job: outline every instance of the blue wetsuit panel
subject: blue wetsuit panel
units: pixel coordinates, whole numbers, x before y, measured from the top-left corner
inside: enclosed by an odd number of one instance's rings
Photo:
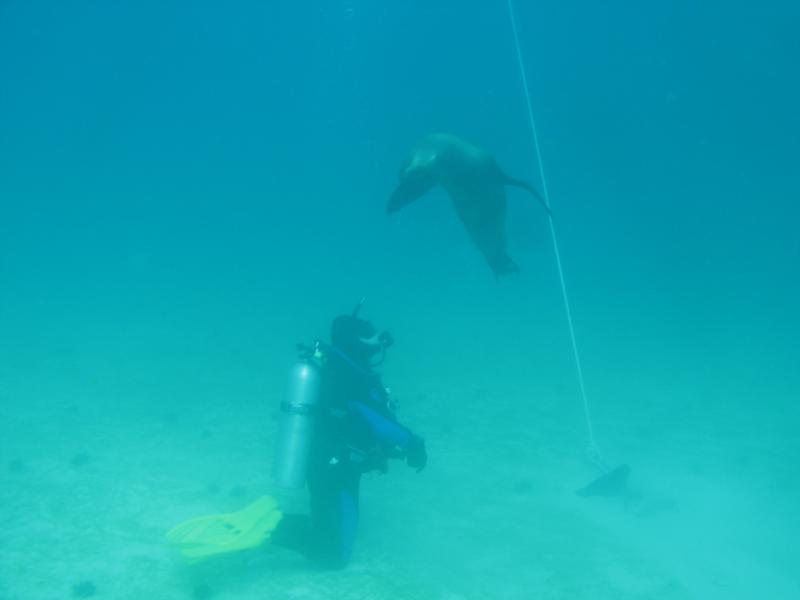
[[[347,564],[351,558],[357,530],[358,522],[358,500],[356,496],[358,490],[344,489],[340,493],[340,506],[339,519],[340,533],[339,538],[340,544],[338,558],[340,565]]]

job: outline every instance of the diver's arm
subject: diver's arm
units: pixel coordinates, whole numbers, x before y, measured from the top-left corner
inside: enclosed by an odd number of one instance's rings
[[[360,402],[352,401],[348,403],[350,412],[360,418],[369,428],[373,435],[379,443],[388,447],[398,449],[404,453],[410,466],[420,471],[424,468],[427,461],[424,439],[415,435],[407,428],[385,417],[373,409]]]
[[[413,435],[409,430],[398,423],[387,418],[368,406],[361,402],[355,401],[349,401],[348,406],[351,413],[355,415],[368,426],[372,434],[376,439],[381,444],[406,450]]]

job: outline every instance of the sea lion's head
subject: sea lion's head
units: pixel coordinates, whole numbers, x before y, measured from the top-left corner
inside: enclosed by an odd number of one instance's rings
[[[386,210],[390,214],[419,198],[436,184],[434,172],[437,160],[437,152],[427,149],[416,151],[410,155],[398,173],[398,184],[389,201]]]

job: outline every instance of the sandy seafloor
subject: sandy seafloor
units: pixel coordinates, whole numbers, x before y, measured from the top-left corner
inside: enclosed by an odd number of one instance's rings
[[[342,572],[318,572],[289,552],[269,546],[189,567],[165,544],[164,531],[188,517],[238,509],[264,493],[274,494],[288,510],[304,510],[305,494],[275,489],[268,474],[281,385],[296,340],[324,334],[330,308],[315,300],[284,315],[244,298],[237,304],[194,308],[175,299],[157,317],[142,308],[123,313],[73,305],[70,315],[25,331],[53,306],[10,309],[20,326],[3,348],[0,429],[0,599],[9,600],[71,598],[77,582],[92,581],[98,598],[519,599],[527,598],[790,599],[800,597],[796,549],[799,491],[796,468],[799,455],[794,378],[764,371],[771,358],[747,367],[748,339],[737,349],[717,343],[691,347],[672,323],[647,323],[645,316],[595,308],[579,325],[598,441],[608,463],[628,462],[637,499],[579,499],[573,491],[598,474],[582,455],[587,438],[556,291],[525,304],[550,273],[497,286],[476,266],[473,278],[449,291],[434,289],[443,299],[463,298],[445,314],[410,291],[372,298],[372,317],[393,324],[398,341],[384,369],[385,378],[401,401],[399,417],[427,438],[431,463],[421,475],[395,463],[388,475],[368,475],[363,482],[360,532],[353,563]],[[495,290],[495,302],[507,308],[481,320],[488,296],[481,286]],[[460,293],[473,284],[482,291],[469,300]],[[346,309],[344,297],[330,303]]]

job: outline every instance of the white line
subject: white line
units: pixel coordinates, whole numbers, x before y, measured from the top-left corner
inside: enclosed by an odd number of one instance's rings
[[[588,399],[585,388],[583,371],[575,334],[571,310],[552,213],[549,213],[548,219],[554,250],[571,342],[583,405],[589,441],[588,453],[589,459],[598,464],[603,470],[607,470],[602,461],[595,441],[594,430]],[[508,7],[519,66],[534,144],[543,196],[549,210],[550,201],[537,131],[522,53],[518,35],[512,0],[508,0]]]

